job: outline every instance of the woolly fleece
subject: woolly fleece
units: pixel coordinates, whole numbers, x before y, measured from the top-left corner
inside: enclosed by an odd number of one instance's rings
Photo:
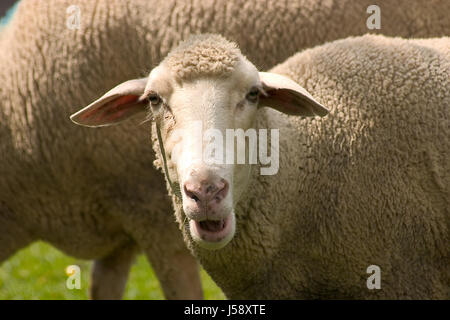
[[[450,141],[449,111],[450,99],[450,38],[411,40],[371,35],[344,39],[301,52],[271,70],[294,79],[332,112],[326,117],[304,119],[285,115],[271,109],[260,111],[256,128],[275,128],[280,130],[280,169],[276,176],[261,176],[255,165],[248,189],[236,207],[237,230],[235,238],[223,249],[211,251],[197,247],[183,223],[185,218],[179,198],[173,197],[177,219],[184,234],[185,242],[229,299],[449,299],[449,235],[450,167],[449,159]],[[381,267],[381,290],[369,290],[365,284],[369,276],[366,271],[371,264]]]
[[[23,0],[11,20],[0,32],[0,174],[0,259],[2,262],[19,249],[38,239],[47,241],[69,254],[80,258],[104,260],[102,271],[115,270],[114,279],[125,278],[132,255],[123,254],[136,244],[149,258],[167,297],[186,297],[185,292],[198,294],[199,286],[194,261],[190,259],[171,215],[172,209],[166,195],[162,176],[151,167],[154,155],[148,144],[148,129],[133,122],[116,127],[95,130],[74,126],[69,120],[69,115],[121,82],[145,75],[154,66],[181,40],[193,33],[217,32],[238,43],[245,54],[262,70],[274,65],[301,49],[342,37],[366,32],[367,7],[372,1],[269,1],[251,2],[242,0],[228,1],[195,0],[186,1],[58,0],[39,1]],[[440,36],[448,34],[450,2],[443,0],[423,1],[380,1],[382,13],[382,29],[372,31],[401,36]],[[80,29],[69,29],[66,24],[70,15],[66,11],[70,5],[78,5],[81,14]],[[117,298],[117,290],[106,287],[103,291]],[[98,282],[119,283],[105,279]]]

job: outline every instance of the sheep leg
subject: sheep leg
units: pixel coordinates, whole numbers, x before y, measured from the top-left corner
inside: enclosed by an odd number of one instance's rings
[[[131,266],[137,253],[137,249],[135,245],[127,245],[117,249],[107,256],[94,261],[91,277],[90,298],[94,300],[117,300],[122,298],[125,288]]]
[[[187,248],[183,247],[171,252],[165,251],[159,255],[157,254],[157,250],[147,250],[146,254],[160,283],[166,299],[176,300],[179,299],[183,299],[198,300],[203,299],[203,292],[200,279],[198,263],[188,250]]]

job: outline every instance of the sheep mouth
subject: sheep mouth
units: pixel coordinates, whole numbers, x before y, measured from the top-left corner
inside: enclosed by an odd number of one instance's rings
[[[207,220],[199,222],[199,227],[203,230],[207,232],[212,232],[210,233],[218,232],[222,231],[225,227],[225,221],[224,219],[216,221],[208,220]]]
[[[191,234],[196,242],[200,244],[200,245],[209,249],[216,249],[220,248],[224,246],[230,241],[234,234],[234,214],[229,214],[226,218],[219,220],[206,220],[200,221],[190,220]]]

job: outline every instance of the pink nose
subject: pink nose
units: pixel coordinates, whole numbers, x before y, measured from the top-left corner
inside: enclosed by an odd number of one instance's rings
[[[227,195],[229,188],[228,182],[224,179],[220,179],[219,181],[214,182],[206,180],[198,181],[194,180],[188,181],[184,184],[184,191],[187,197],[195,201],[197,207],[202,211],[206,210],[209,211],[215,211],[216,208]]]

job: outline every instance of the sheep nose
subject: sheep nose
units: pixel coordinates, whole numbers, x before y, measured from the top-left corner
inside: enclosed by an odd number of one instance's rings
[[[202,208],[206,208],[208,206],[214,206],[220,203],[226,196],[228,192],[229,186],[228,182],[224,179],[219,179],[221,180],[216,182],[204,181],[199,182],[195,181],[189,181],[184,184],[184,191],[187,197],[195,201],[198,207]]]

